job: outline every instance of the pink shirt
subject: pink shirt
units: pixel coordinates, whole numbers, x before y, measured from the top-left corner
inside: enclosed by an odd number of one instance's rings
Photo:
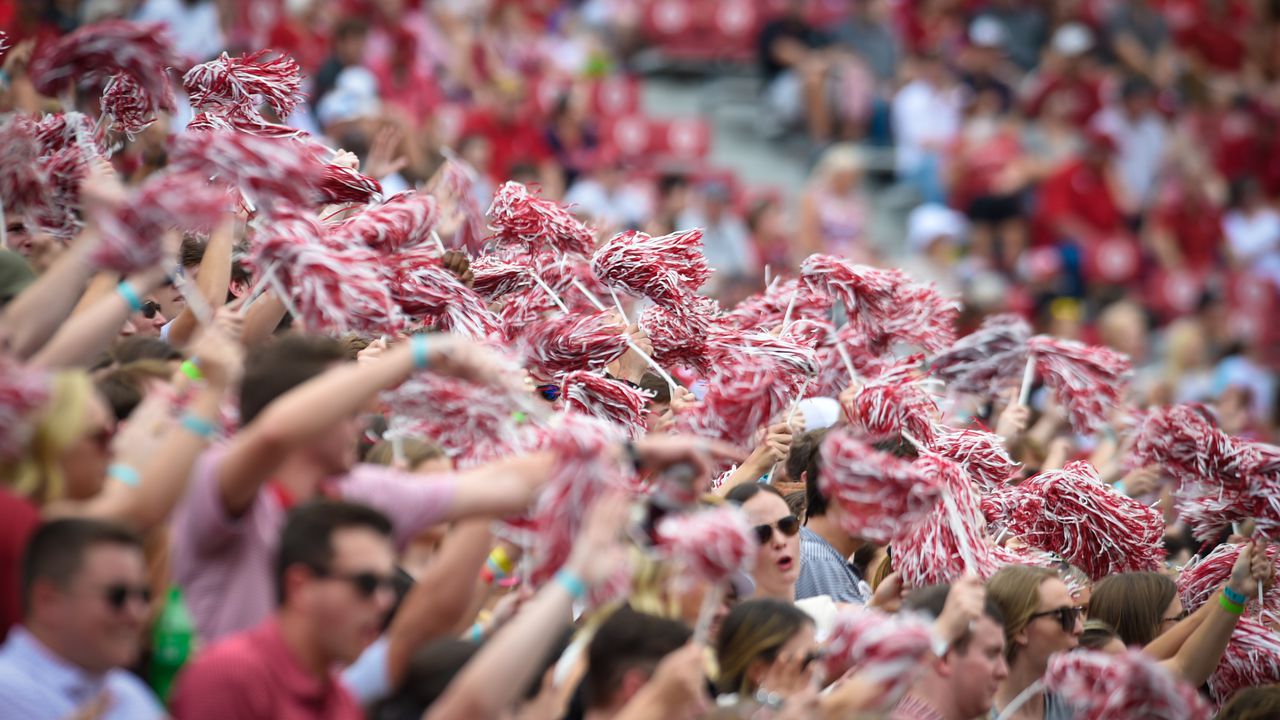
[[[204,651],[180,674],[172,699],[171,708],[174,720],[323,720],[358,720],[365,716],[356,701],[334,674],[320,679],[302,667],[284,641],[276,618],[272,617],[254,628],[227,638]]]
[[[274,558],[288,511],[279,494],[264,486],[249,509],[237,519],[229,516],[221,503],[216,471],[226,447],[207,449],[194,468],[191,486],[175,512],[171,526],[171,573],[182,589],[201,640],[206,643],[249,628],[265,620],[275,610]],[[397,543],[405,546],[416,533],[441,521],[454,498],[455,475],[436,476],[413,475],[379,466],[361,465],[336,483],[337,494],[346,500],[363,503],[381,511],[393,521]]]

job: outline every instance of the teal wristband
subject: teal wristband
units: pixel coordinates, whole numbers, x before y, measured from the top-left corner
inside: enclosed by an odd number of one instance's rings
[[[140,312],[143,308],[143,302],[137,290],[127,281],[121,281],[116,288],[119,295],[126,300],[133,312]]]
[[[429,365],[428,340],[425,334],[414,335],[410,339],[410,345],[413,367],[417,370],[425,370]]]
[[[213,422],[189,413],[182,416],[180,421],[181,427],[195,435],[206,440],[213,440],[217,435],[218,430]]]
[[[1245,595],[1238,593],[1225,585],[1222,589],[1223,595],[1232,602],[1238,605],[1244,606],[1247,603],[1248,599]]]
[[[554,577],[555,582],[568,591],[574,599],[579,600],[586,596],[587,590],[585,583],[574,573],[565,569],[561,569]]]
[[[472,625],[469,634],[471,642],[480,643],[483,639],[483,629],[480,623],[477,622]]]
[[[140,483],[140,476],[137,470],[128,465],[118,463],[109,465],[107,471],[107,476],[117,480],[131,487],[137,487]]]

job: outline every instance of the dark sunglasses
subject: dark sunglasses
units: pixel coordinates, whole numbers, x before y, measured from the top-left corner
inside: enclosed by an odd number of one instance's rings
[[[140,312],[147,319],[153,319],[160,310],[160,306],[156,301],[148,300],[143,303]]]
[[[800,528],[800,522],[799,518],[793,515],[789,515],[780,519],[775,524],[764,524],[755,526],[754,530],[760,544],[763,545],[769,542],[773,536],[774,527],[785,537],[791,537],[797,534]]]
[[[552,384],[546,384],[537,386],[538,394],[545,400],[549,402],[554,402],[560,398],[560,390],[559,386]]]
[[[1073,631],[1077,621],[1084,611],[1084,607],[1062,607],[1052,610],[1033,614],[1029,617],[1029,621],[1042,617],[1047,617],[1054,616],[1064,631],[1069,633]]]
[[[111,609],[115,612],[122,611],[130,598],[135,598],[145,605],[150,603],[152,595],[150,589],[145,586],[132,586],[124,584],[110,585],[102,591],[104,598]]]
[[[395,593],[395,585],[393,576],[385,576],[370,572],[365,572],[350,574],[341,574],[329,572],[317,572],[317,577],[336,580],[348,583],[353,587],[362,599],[370,599],[380,590],[386,590]]]

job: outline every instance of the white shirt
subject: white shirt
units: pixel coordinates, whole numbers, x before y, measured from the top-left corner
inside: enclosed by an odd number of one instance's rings
[[[1223,221],[1223,231],[1227,238],[1233,256],[1243,265],[1251,264],[1270,254],[1280,252],[1280,213],[1270,208],[1264,208],[1250,215],[1240,210],[1233,210],[1227,213]]]
[[[1121,108],[1109,107],[1098,113],[1093,122],[1095,128],[1107,134],[1117,143],[1118,151],[1116,161],[1119,178],[1129,195],[1145,207],[1151,199],[1155,182],[1165,150],[1167,131],[1164,121],[1154,112],[1144,114],[1135,120],[1131,119]]]
[[[111,699],[101,720],[145,720],[165,718],[165,712],[151,690],[138,678],[122,669],[113,669],[103,675],[91,674],[59,657],[21,626],[14,626],[0,651],[0,717],[15,720],[64,720],[105,691]]]
[[[205,0],[189,6],[179,0],[146,0],[134,18],[139,21],[150,22],[158,21],[165,24],[174,42],[175,50],[197,62],[203,62],[217,56],[225,47],[225,39],[221,30],[217,4],[211,0]]]
[[[574,206],[594,219],[598,224],[620,230],[641,225],[651,213],[649,203],[643,194],[635,189],[623,186],[610,191],[599,182],[589,177],[580,180],[571,187],[564,198],[565,204]]]
[[[899,173],[908,173],[916,169],[923,161],[926,155],[951,142],[958,134],[961,124],[961,96],[958,88],[940,89],[921,80],[916,80],[903,87],[894,98],[892,104],[892,121],[896,146],[896,166]],[[925,145],[932,145],[934,149],[926,149]]]

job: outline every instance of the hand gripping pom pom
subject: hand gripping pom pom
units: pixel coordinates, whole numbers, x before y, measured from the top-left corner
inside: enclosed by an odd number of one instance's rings
[[[498,318],[489,310],[481,297],[461,282],[452,272],[441,266],[435,246],[421,245],[383,258],[388,266],[387,272],[392,296],[407,317],[437,323],[441,329],[457,333],[473,339],[481,340],[499,332]]]
[[[584,371],[575,371],[564,375],[561,380],[562,394],[567,408],[619,425],[632,437],[644,435],[646,406],[650,395],[619,380]]]
[[[826,678],[841,678],[852,669],[859,679],[875,687],[877,692],[872,708],[883,711],[892,708],[925,668],[932,651],[932,627],[922,618],[910,615],[888,615],[873,609],[852,608],[841,611],[836,617],[827,643],[824,661]]]
[[[1135,648],[1118,655],[1083,650],[1057,654],[1051,658],[1044,679],[1045,688],[1070,703],[1076,720],[1112,720],[1118,718],[1141,718],[1153,720],[1208,720],[1212,714],[1211,709],[1195,690],[1163,668],[1157,661]]]
[[[940,499],[941,489],[938,476],[920,473],[911,463],[872,448],[846,428],[829,433],[822,443],[820,485],[823,495],[842,508],[841,527],[850,535],[883,545],[923,521],[935,508]]]
[[[747,572],[755,561],[756,548],[759,544],[744,514],[737,507],[723,506],[680,515],[669,515],[661,519],[656,528],[658,551],[662,556],[679,562],[693,577],[713,585],[726,581],[736,572]]]
[[[646,297],[670,310],[678,311],[710,276],[710,269],[701,251],[702,230],[694,229],[657,237],[652,237],[640,231],[629,231],[618,234],[596,250],[591,261],[592,270],[605,284],[640,297]]]
[[[1177,578],[1177,587],[1185,610],[1193,612],[1206,602],[1213,601],[1214,597],[1229,580],[1233,567],[1245,545],[1223,544],[1215,548],[1207,556],[1195,558],[1182,569]],[[1280,585],[1273,584],[1265,590],[1263,598],[1264,605],[1263,610],[1280,617]],[[1267,558],[1280,570],[1280,548],[1269,544],[1266,549]],[[1255,602],[1256,598],[1249,598],[1246,602]]]
[[[557,203],[539,198],[520,183],[508,181],[496,192],[488,212],[491,219],[490,228],[500,243],[525,245],[533,253],[549,248],[561,254],[572,253],[590,256],[594,240],[591,230]]]

